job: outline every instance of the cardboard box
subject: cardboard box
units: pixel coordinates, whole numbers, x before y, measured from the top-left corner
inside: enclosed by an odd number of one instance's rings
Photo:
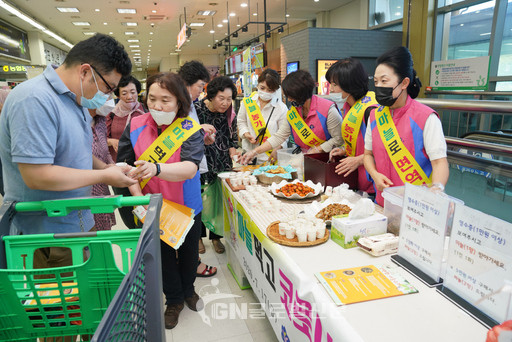
[[[350,189],[357,189],[358,174],[357,170],[353,172],[346,177],[335,173],[335,167],[343,157],[338,156],[334,158],[334,162],[329,163],[329,153],[320,153],[316,154],[308,154],[304,155],[304,180],[311,180],[315,183],[319,182],[325,186],[337,186],[343,183],[347,183]]]
[[[356,247],[359,238],[381,234],[386,233],[387,227],[387,217],[379,213],[374,213],[373,215],[367,218],[354,220],[347,217],[334,217],[331,226],[331,239],[345,249]]]

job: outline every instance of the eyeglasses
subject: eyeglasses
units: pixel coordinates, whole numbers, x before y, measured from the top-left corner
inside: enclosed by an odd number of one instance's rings
[[[98,75],[105,84],[111,93],[115,91],[118,88],[116,87],[112,88],[102,75],[100,74],[94,66],[90,65],[91,67]]]

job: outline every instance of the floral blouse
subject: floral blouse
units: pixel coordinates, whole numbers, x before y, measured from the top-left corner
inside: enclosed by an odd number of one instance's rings
[[[210,183],[216,179],[218,173],[232,169],[232,161],[229,152],[229,148],[238,148],[238,139],[236,117],[233,120],[230,126],[228,117],[231,116],[231,106],[226,113],[215,113],[210,111],[203,100],[194,103],[198,116],[200,124],[209,124],[215,127],[216,131],[215,142],[211,145],[205,145],[205,152],[208,168],[208,172],[200,175],[202,183]]]

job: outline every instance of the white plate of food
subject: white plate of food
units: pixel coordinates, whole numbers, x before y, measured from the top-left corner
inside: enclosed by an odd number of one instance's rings
[[[346,215],[350,212],[353,207],[353,204],[346,200],[343,200],[339,202],[334,202],[330,199],[323,202],[319,202],[315,201],[304,208],[305,214],[309,216],[319,218],[323,220],[328,224],[331,223],[332,217],[340,215]]]
[[[304,182],[297,180],[292,181],[294,182],[287,182],[283,180],[279,183],[273,183],[270,187],[272,194],[279,197],[290,199],[304,199],[314,197],[320,195],[323,191],[323,185],[320,183],[316,183],[316,184],[309,180]]]

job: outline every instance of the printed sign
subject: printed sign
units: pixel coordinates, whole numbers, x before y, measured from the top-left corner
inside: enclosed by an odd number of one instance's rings
[[[181,47],[185,42],[187,38],[186,33],[186,28],[187,30],[186,23],[182,26],[182,27],[177,37],[177,49],[180,49]]]
[[[252,91],[251,82],[251,50],[249,47],[243,51],[243,82],[242,80],[243,87],[244,97],[249,97]]]
[[[505,285],[505,280],[512,280],[512,224],[457,203],[455,211],[448,253],[447,269],[444,281],[444,286],[458,295],[490,317],[499,322],[504,321],[507,317],[507,308],[510,302],[510,293],[506,291],[500,291]]]
[[[436,61],[431,63],[431,70],[430,85],[433,90],[488,90],[489,72],[490,60],[489,56],[485,56],[481,57],[442,61]]]
[[[338,61],[336,60],[317,60],[317,73],[318,91],[318,95],[325,95],[329,94],[330,88],[330,84],[328,80],[327,80],[325,76],[327,72],[331,65]]]
[[[448,213],[450,205],[450,199],[444,195],[433,193],[427,188],[406,184],[404,198],[402,215],[400,227],[399,246],[398,255],[405,259],[436,281],[441,278],[441,270],[444,248],[445,234],[448,218]]]

